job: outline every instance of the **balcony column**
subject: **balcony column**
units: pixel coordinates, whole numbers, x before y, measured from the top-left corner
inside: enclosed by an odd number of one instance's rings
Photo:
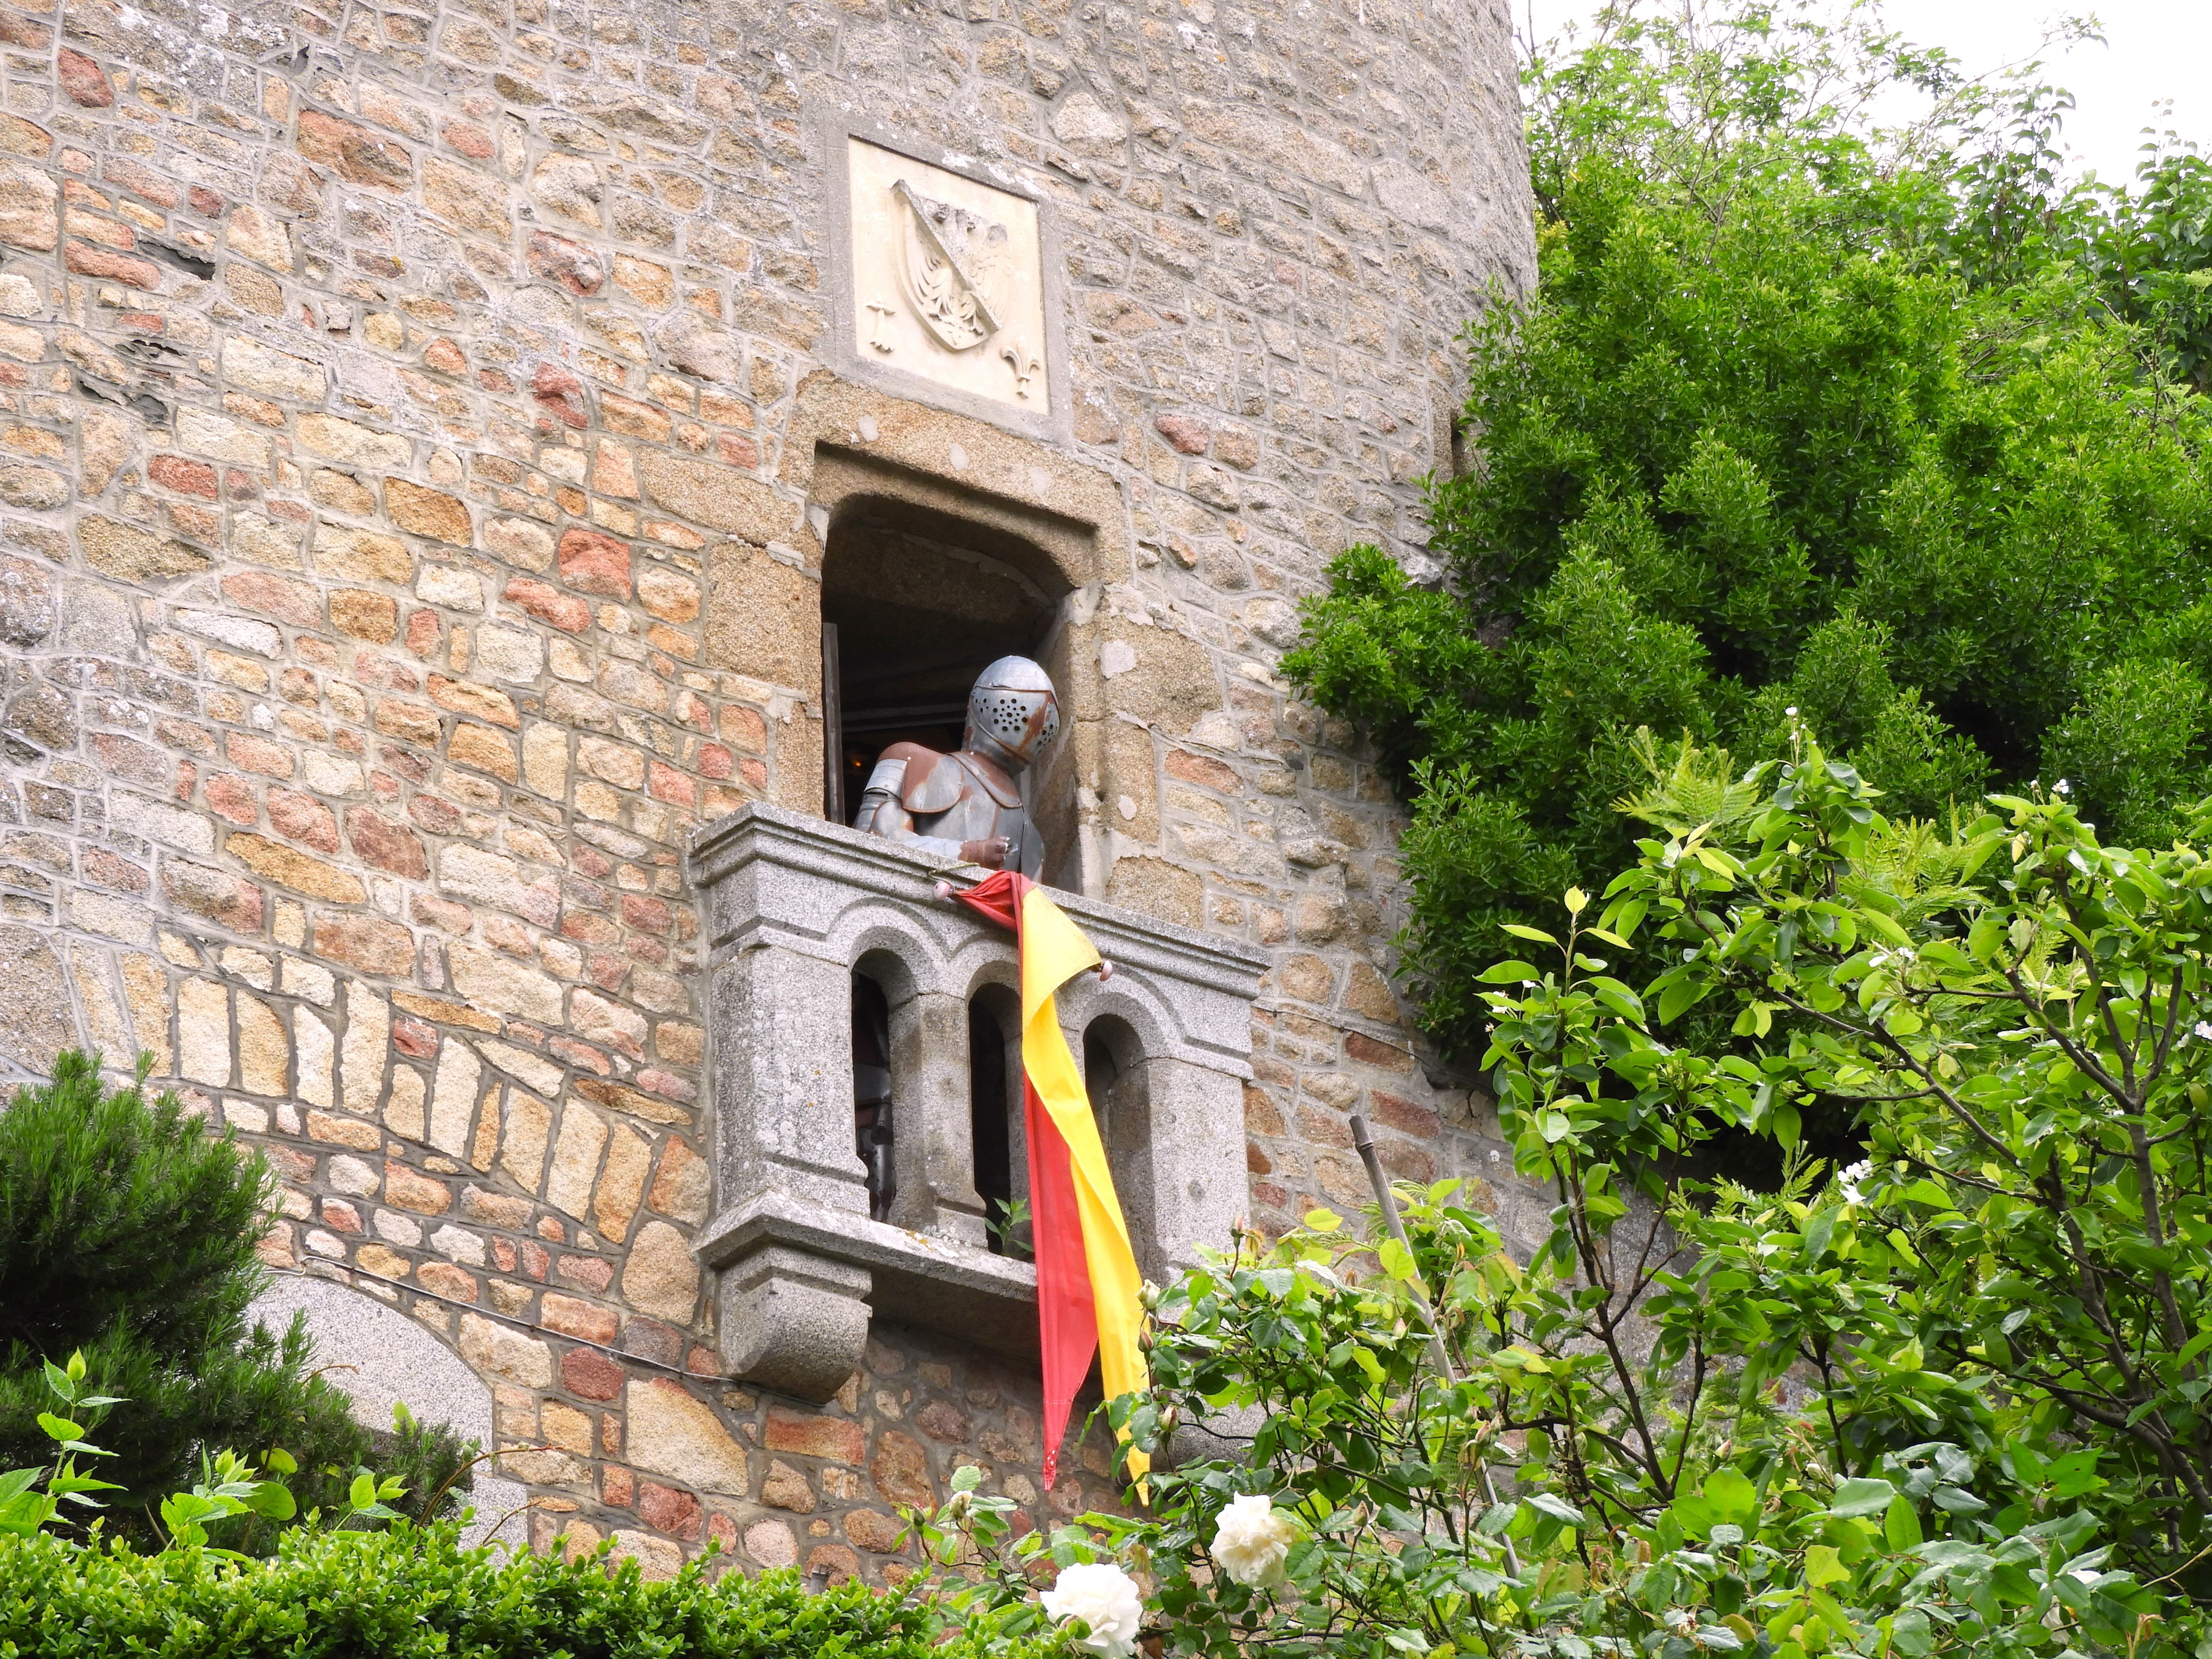
[[[893,1224],[932,1237],[981,1247],[988,1243],[982,1202],[974,1186],[968,1018],[966,1005],[959,997],[938,991],[909,991],[891,1007],[894,1148],[898,1190],[890,1218]]]

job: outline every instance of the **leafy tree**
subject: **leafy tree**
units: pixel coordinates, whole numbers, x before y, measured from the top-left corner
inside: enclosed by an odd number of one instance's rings
[[[345,1396],[312,1372],[312,1349],[303,1319],[276,1334],[251,1319],[251,1304],[266,1280],[254,1249],[274,1216],[275,1178],[260,1156],[187,1114],[173,1093],[149,1101],[138,1087],[104,1088],[94,1055],[62,1054],[48,1083],[20,1090],[0,1113],[0,1468],[44,1462],[50,1443],[37,1418],[52,1406],[46,1368],[81,1350],[92,1387],[128,1403],[96,1408],[84,1419],[106,1455],[92,1472],[120,1488],[111,1495],[109,1530],[142,1533],[155,1525],[151,1504],[191,1483],[204,1458],[226,1450],[283,1449],[299,1464],[301,1507],[341,1508],[357,1467],[371,1457],[426,1502],[456,1503],[470,1453],[447,1431],[403,1422],[391,1437],[374,1437],[349,1417]],[[267,1542],[268,1528],[254,1522],[248,1540]]]
[[[952,1588],[1011,1626],[1041,1570],[1119,1559],[1150,1577],[1149,1630],[1170,1652],[1196,1655],[1697,1655],[2191,1656],[2212,1653],[2212,801],[2191,815],[2191,838],[2160,852],[2107,848],[2061,793],[2006,798],[1948,831],[1882,813],[1880,793],[1798,732],[1789,759],[1735,775],[1725,754],[1688,751],[1633,798],[1643,840],[1599,902],[1577,890],[1487,977],[1501,1119],[1519,1174],[1556,1194],[1548,1237],[1523,1261],[1458,1182],[1402,1192],[1408,1244],[1316,1212],[1304,1230],[1183,1275],[1158,1298],[1151,1392],[1114,1405],[1141,1444],[1194,1425],[1211,1434],[1153,1481],[1149,1516],[1085,1516],[1047,1536],[1013,1537],[1006,1501],[971,1491],[921,1525],[937,1563],[975,1579]],[[1749,1132],[1794,1152],[1807,1109],[1823,1097],[1850,1103],[1870,1156],[1832,1174],[1794,1155],[1778,1190],[1759,1194],[1698,1173],[1717,1135]],[[1261,1497],[1279,1555],[1262,1556],[1243,1504]],[[1643,939],[1659,968],[1632,981],[1615,969]]]
[[[2111,200],[2004,173],[2002,143],[2027,116],[1887,36],[1814,28],[1768,7],[1740,3],[1613,29],[1577,55],[1535,60],[1528,78],[1540,221],[1540,288],[1473,329],[1468,427],[1479,437],[1480,465],[1432,488],[1434,542],[1449,566],[1446,592],[1424,591],[1372,547],[1340,557],[1285,672],[1323,708],[1366,721],[1413,799],[1406,854],[1414,890],[1406,961],[1432,1036],[1469,1059],[1481,1050],[1482,971],[1553,893],[1626,857],[1630,832],[1613,806],[1644,775],[1638,728],[1771,753],[1796,709],[1917,813],[1970,810],[1985,784],[2069,776],[2084,810],[2122,839],[2154,842],[2174,833],[2182,805],[2211,787],[2212,513],[2203,402],[2172,379],[2140,264],[2212,197],[2195,162],[2159,161],[2173,189]],[[1930,124],[1884,148],[1853,125],[1875,89],[1918,85],[1938,100]]]

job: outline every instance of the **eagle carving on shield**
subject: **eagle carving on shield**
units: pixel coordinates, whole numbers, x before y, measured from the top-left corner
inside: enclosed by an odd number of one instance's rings
[[[1012,297],[1008,228],[963,207],[922,197],[901,179],[891,187],[906,209],[900,270],[908,301],[929,333],[947,349],[960,353],[984,343],[998,331]]]

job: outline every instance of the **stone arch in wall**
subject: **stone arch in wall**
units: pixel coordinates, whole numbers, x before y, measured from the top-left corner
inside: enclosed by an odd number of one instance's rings
[[[374,1431],[391,1431],[395,1404],[404,1403],[419,1420],[445,1425],[485,1449],[495,1446],[494,1401],[489,1386],[465,1361],[419,1322],[374,1297],[330,1279],[289,1274],[280,1278],[252,1304],[252,1316],[273,1331],[282,1331],[303,1315],[313,1342],[315,1365],[350,1398],[355,1419]],[[526,1536],[520,1512],[528,1495],[519,1483],[477,1465],[470,1501],[477,1511],[465,1536],[471,1547],[492,1540],[520,1544]]]

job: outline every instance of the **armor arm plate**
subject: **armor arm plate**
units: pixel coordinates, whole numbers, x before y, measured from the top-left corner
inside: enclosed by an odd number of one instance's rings
[[[961,842],[917,833],[908,805],[902,800],[909,763],[904,758],[888,755],[878,762],[863,792],[861,806],[855,821],[855,828],[888,838],[933,855],[957,859],[963,851]]]

